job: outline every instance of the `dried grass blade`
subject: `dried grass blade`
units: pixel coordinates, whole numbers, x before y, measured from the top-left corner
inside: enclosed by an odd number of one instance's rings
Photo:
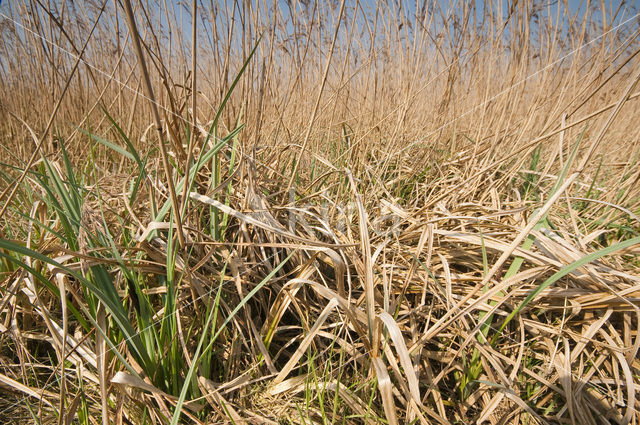
[[[162,124],[158,110],[158,105],[156,102],[145,59],[141,46],[140,37],[130,1],[124,0],[123,3],[125,9],[127,21],[138,61],[143,77],[145,90],[149,99],[155,122],[155,128],[158,135],[158,143],[164,168],[170,195],[173,213],[177,224],[178,236],[180,247],[185,247],[184,237],[185,233],[182,224],[181,212],[178,201],[172,174],[162,130]]]
[[[201,336],[194,356],[194,360],[188,371],[179,397],[176,406],[171,422],[173,425],[177,424],[180,418],[181,408],[185,399],[188,387],[195,371],[201,359],[203,353],[207,353],[211,348],[217,339],[226,327],[235,316],[256,293],[286,264],[287,264],[296,251],[293,251],[281,262],[257,285],[249,292],[231,312],[217,330],[212,336],[207,346],[202,350],[206,333]],[[212,309],[209,313],[205,327],[206,330],[212,321],[214,309]],[[216,298],[218,300],[221,293],[219,288]],[[217,308],[214,312],[217,313]]]
[[[205,397],[213,407],[221,409],[230,416],[232,422],[238,424],[245,423],[242,418],[229,402],[222,396],[214,384],[209,380],[203,377],[199,377],[198,380],[199,385],[204,389]]]
[[[276,385],[282,382],[295,366],[300,359],[304,354],[306,350],[313,340],[333,309],[338,305],[338,299],[332,298],[318,317],[314,325],[310,330],[308,334],[303,340],[298,348],[273,381],[271,385]]]
[[[624,373],[627,390],[626,410],[623,419],[622,425],[626,425],[631,422],[636,412],[636,405],[638,401],[636,399],[636,383],[634,380],[634,375],[627,361],[621,352],[617,350],[612,350],[618,361]],[[614,340],[604,329],[600,329],[600,333],[611,347],[616,347],[617,345]]]
[[[382,398],[386,419],[390,425],[398,425],[398,421],[395,409],[396,408],[393,396],[393,390],[391,381],[385,365],[380,357],[374,357],[371,359],[378,382],[378,387]]]
[[[507,318],[501,326],[497,334],[500,334],[509,322],[542,291],[563,277],[569,274],[575,270],[596,260],[602,257],[635,245],[640,243],[640,237],[636,237],[615,244],[590,254],[570,264],[557,272],[531,292]],[[560,194],[562,191],[558,191]]]
[[[364,279],[363,284],[365,292],[366,309],[368,324],[368,332],[369,340],[372,350],[372,356],[376,357],[378,349],[378,333],[375,327],[375,304],[374,287],[373,268],[369,232],[367,226],[367,214],[356,186],[352,173],[347,169],[346,171],[358,211],[359,219],[360,246],[364,270]]]
[[[495,388],[516,404],[523,410],[525,411],[538,421],[543,424],[549,424],[545,419],[538,414],[523,400],[516,394],[514,390],[507,388],[502,385],[484,381],[479,381],[488,386]]]
[[[215,207],[224,213],[244,222],[251,224],[260,228],[297,241],[309,244],[313,246],[330,247],[339,247],[343,245],[331,244],[300,237],[282,228],[278,228],[260,221],[246,214],[240,212],[214,199],[196,192],[190,192],[190,198]]]
[[[0,384],[7,386],[25,394],[30,397],[40,400],[51,407],[55,409],[57,407],[52,403],[47,399],[56,399],[56,394],[43,390],[38,391],[34,390],[29,387],[18,382],[1,373],[0,374]]]
[[[111,383],[130,387],[145,391],[172,401],[178,400],[178,398],[165,392],[137,377],[122,371],[120,371],[115,374],[111,380]],[[195,413],[196,413],[202,410],[204,406],[200,403],[195,401],[185,401],[184,405]]]
[[[77,411],[80,405],[80,401],[82,400],[82,394],[80,390],[73,399],[68,408],[64,417],[64,425],[72,425],[76,416]]]
[[[418,377],[413,366],[404,338],[397,323],[391,315],[386,312],[382,312],[378,314],[378,318],[385,324],[389,332],[389,334],[396,348],[400,362],[404,370],[410,392],[410,397],[415,401],[418,406],[422,405],[418,381]]]

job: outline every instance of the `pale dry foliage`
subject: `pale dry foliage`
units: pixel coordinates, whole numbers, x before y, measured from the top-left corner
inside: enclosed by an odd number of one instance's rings
[[[587,4],[579,12],[545,2],[515,2],[511,8],[495,9],[492,2],[287,2],[196,2],[198,43],[192,59],[191,30],[192,3],[134,2],[133,6],[169,156],[162,162],[153,110],[121,3],[100,1],[43,3],[37,0],[0,5],[0,88],[2,160],[2,236],[65,265],[64,269],[1,245],[0,419],[68,423],[79,417],[87,423],[168,423],[179,403],[182,423],[512,423],[637,424],[640,420],[640,305],[640,193],[638,89],[640,21],[633,6],[615,3]],[[138,297],[144,293],[154,310],[152,326],[161,327],[175,276],[175,330],[155,358],[181,359],[174,375],[149,376],[103,304],[91,311],[81,309],[93,295],[82,282],[96,280],[96,266],[104,267],[135,331],[144,334]],[[81,188],[76,212],[55,210],[46,200],[52,179],[37,179],[35,172],[68,176],[61,144],[74,162],[77,181],[64,186]],[[215,137],[222,138],[244,123],[245,128],[197,171],[190,191],[177,184],[194,162],[214,145],[202,145],[222,102],[246,60],[248,64],[216,124]],[[218,294],[220,309],[208,332],[216,334],[206,364],[188,373]],[[137,194],[132,192],[140,173],[133,156],[120,155],[88,133],[126,149],[125,136],[142,159],[149,155]],[[174,198],[185,209],[170,227],[168,215],[155,222],[159,207]],[[72,307],[96,321],[91,331],[76,320]],[[66,239],[65,215],[78,226],[77,238]],[[178,401],[187,375],[194,400]],[[42,146],[28,174],[23,170],[38,143]],[[72,69],[97,19],[77,70]],[[133,368],[125,368],[115,349]],[[169,173],[177,187],[166,185]],[[114,346],[96,328],[104,329]]]

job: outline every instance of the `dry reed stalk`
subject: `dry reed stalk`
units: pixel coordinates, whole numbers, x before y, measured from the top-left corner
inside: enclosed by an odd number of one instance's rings
[[[47,137],[66,94],[71,82],[78,67],[82,60],[82,56],[91,38],[107,3],[107,0],[105,0],[98,16],[94,22],[93,26],[73,66],[72,70],[66,80],[62,91],[50,115],[42,135],[37,140],[35,148],[22,172],[13,186],[9,185],[0,195],[0,201],[4,198],[11,188],[8,198],[4,202],[0,210],[0,219],[3,217],[9,205],[11,205],[12,200],[38,155],[41,154],[40,150]],[[10,110],[10,115],[15,116]]]
[[[341,417],[347,423],[418,423],[637,422],[639,327],[637,246],[631,246],[571,271],[559,281],[537,292],[542,284],[569,264],[637,236],[639,210],[637,158],[640,135],[635,125],[638,31],[624,7],[591,9],[579,17],[562,4],[516,3],[507,11],[473,4],[455,8],[436,2],[413,8],[403,3],[300,3],[265,4],[235,1],[191,4],[191,44],[184,38],[176,6],[154,1],[140,11],[150,29],[147,46],[128,47],[114,6],[81,57],[96,68],[64,87],[75,60],[50,42],[75,53],[98,9],[86,1],[59,9],[38,1],[12,5],[6,15],[24,24],[25,39],[0,37],[3,104],[33,128],[48,126],[40,110],[59,105],[54,125],[74,162],[87,158],[87,141],[69,123],[90,126],[93,177],[124,176],[113,199],[104,200],[123,229],[110,246],[91,252],[75,252],[61,239],[63,215],[53,202],[41,207],[27,237],[17,231],[25,220],[13,207],[28,208],[48,191],[32,163],[3,218],[2,233],[51,258],[64,254],[70,272],[52,266],[39,269],[46,279],[58,279],[64,303],[45,282],[24,279],[22,248],[0,238],[0,277],[3,281],[0,306],[3,350],[0,379],[28,398],[44,393],[41,416],[48,416],[47,402],[65,407],[62,422],[81,412],[80,385],[89,396],[92,415],[136,424],[141,408],[158,424],[171,415],[201,334],[220,331],[191,387],[209,416],[185,410],[184,422],[223,421],[273,423],[325,423]],[[91,335],[69,311],[87,303],[71,271],[81,272],[84,265],[102,264],[113,279],[126,317],[149,342],[172,323],[172,334],[156,352],[160,372],[171,358],[173,371],[154,383],[154,373],[137,381],[100,337],[96,348],[82,342]],[[155,169],[187,169],[211,147],[193,146],[208,130],[219,106],[258,33],[267,32],[219,119],[216,136],[223,136],[241,121],[248,125],[218,157],[218,170],[208,163],[196,172],[191,193],[186,185],[165,203],[182,214],[182,230],[190,249],[173,258],[167,248],[168,218],[152,223],[167,194]],[[144,50],[162,79],[154,88],[158,103],[139,102],[134,61]],[[20,155],[12,159],[21,172],[32,152],[24,152],[25,127],[0,118],[0,137]],[[577,125],[587,125],[588,146],[579,150],[579,165],[561,182]],[[139,321],[132,296],[121,284],[126,274],[140,285],[136,297],[147,297],[152,323]],[[59,350],[79,367],[52,367],[44,356],[29,357],[27,345]],[[163,156],[146,137],[163,113],[170,145]],[[120,154],[95,143],[99,138],[114,145],[127,139],[145,165],[144,183],[129,144]],[[211,208],[227,218],[223,238],[211,238]],[[532,209],[541,205],[551,224],[533,231]],[[203,319],[219,293],[217,320],[207,329]],[[503,264],[523,262],[510,277],[498,279]],[[140,369],[122,338],[117,352]],[[176,321],[165,318],[167,299],[175,299]],[[130,197],[136,184],[145,184],[149,197]],[[101,330],[112,324],[112,317],[98,310]],[[91,110],[102,103],[115,122]],[[289,198],[294,177],[302,198]],[[175,288],[163,280],[174,265]],[[36,109],[29,93],[44,93]],[[121,391],[108,393],[107,375]],[[530,235],[535,240],[529,249],[519,243]],[[535,292],[535,298],[526,308],[517,307]],[[207,193],[212,178],[222,183]],[[108,354],[110,364],[94,362]],[[124,136],[113,127],[122,122]],[[77,339],[65,334],[75,327]]]
[[[192,157],[194,146],[198,139],[197,136],[198,131],[197,124],[197,66],[197,4],[196,0],[193,0],[192,5],[192,46],[191,55],[192,83],[191,88],[192,104],[191,108],[192,108],[191,118],[193,125],[191,129],[187,155],[185,165],[185,175],[190,175]],[[188,204],[188,195],[189,185],[187,181],[183,186],[182,201],[180,211],[184,212],[184,216],[188,216],[188,211],[186,211],[186,207]]]
[[[124,5],[128,24],[131,36],[143,77],[145,90],[150,102],[153,113],[160,151],[172,205],[172,212],[175,216],[179,245],[183,248],[185,247],[184,230],[182,226],[181,211],[179,207],[174,185],[173,177],[169,163],[163,133],[161,121],[154,95],[149,75],[139,39],[139,35],[132,8],[129,0],[124,0]]]
[[[326,62],[320,87],[319,87],[312,113],[308,123],[304,138],[289,180],[286,190],[287,194],[289,192],[297,175],[299,165],[308,143],[322,97],[333,55],[333,53],[341,24],[345,5],[345,0],[342,0],[338,17],[335,24],[335,28],[328,56]]]

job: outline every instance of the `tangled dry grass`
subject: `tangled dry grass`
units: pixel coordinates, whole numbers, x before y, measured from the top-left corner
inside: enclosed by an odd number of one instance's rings
[[[524,2],[501,11],[489,3],[421,4],[290,2],[276,6],[230,1],[213,5],[124,2],[120,4],[19,2],[2,8],[2,117],[0,127],[3,148],[0,243],[0,420],[46,423],[344,423],[637,424],[640,419],[640,307],[640,181],[637,83],[640,78],[637,11],[628,5],[602,4],[575,12],[568,6]]]

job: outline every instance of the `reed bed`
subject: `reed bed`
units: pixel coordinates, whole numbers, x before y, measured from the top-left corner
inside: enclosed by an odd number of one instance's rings
[[[640,420],[640,260],[640,149],[638,121],[640,16],[633,4],[518,2],[505,6],[487,2],[278,2],[42,1],[3,2],[0,6],[0,148],[0,420],[20,423],[145,424],[183,423],[426,424],[637,424]]]

